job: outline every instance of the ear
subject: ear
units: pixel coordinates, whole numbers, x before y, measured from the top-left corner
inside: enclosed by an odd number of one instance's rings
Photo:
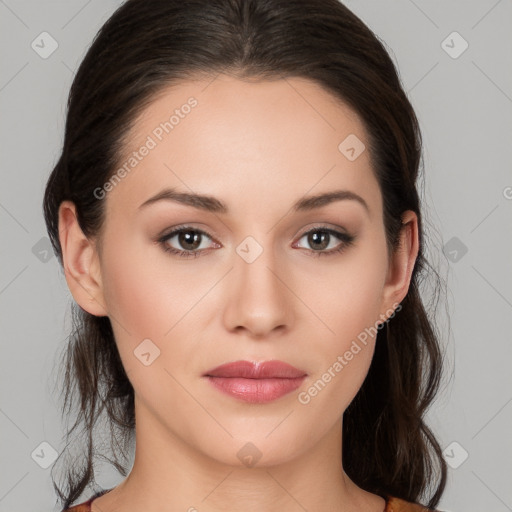
[[[402,226],[400,234],[399,246],[393,254],[390,260],[385,284],[383,290],[382,303],[385,309],[380,319],[387,319],[407,294],[409,287],[413,269],[418,253],[419,248],[418,221],[416,213],[410,210],[406,210],[402,216]]]
[[[98,254],[94,243],[89,240],[83,233],[78,223],[76,215],[76,207],[72,201],[63,201],[59,208],[59,239],[62,250],[63,264],[66,281],[75,301],[86,311],[95,316],[107,316],[107,311],[104,300]]]

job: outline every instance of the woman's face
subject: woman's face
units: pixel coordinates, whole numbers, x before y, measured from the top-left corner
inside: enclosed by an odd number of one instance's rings
[[[179,441],[220,462],[238,466],[255,460],[261,465],[285,462],[317,445],[323,439],[339,439],[342,415],[364,381],[374,350],[376,326],[391,315],[406,293],[417,248],[415,216],[411,214],[412,240],[397,260],[388,260],[380,189],[372,171],[365,128],[355,114],[313,82],[296,78],[250,83],[221,75],[212,80],[184,82],[164,92],[142,112],[131,131],[119,163],[117,177],[95,193],[107,208],[100,252],[91,252],[86,266],[91,280],[79,287],[66,275],[76,300],[91,313],[110,317],[122,362],[135,391],[137,425],[148,434],[148,443],[167,437]],[[242,360],[252,362],[279,360],[299,369],[304,378],[254,380],[205,377],[210,370],[223,364]],[[165,190],[190,196],[182,200],[150,200]]]

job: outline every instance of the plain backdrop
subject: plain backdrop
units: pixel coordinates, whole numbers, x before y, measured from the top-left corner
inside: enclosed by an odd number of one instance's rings
[[[420,120],[425,148],[424,213],[432,227],[431,258],[448,281],[448,323],[441,319],[449,376],[427,419],[438,436],[450,465],[448,486],[439,508],[450,511],[512,511],[512,385],[512,267],[512,64],[512,2],[508,0],[430,0],[352,0],[345,2],[385,42],[400,71],[401,78]],[[52,392],[58,356],[68,335],[71,294],[49,244],[42,214],[43,189],[61,148],[67,96],[74,72],[99,28],[121,2],[112,0],[0,0],[0,56],[1,159],[0,214],[1,238],[0,293],[1,336],[0,455],[0,512],[57,511],[50,473],[54,457],[62,448],[62,427],[57,396]],[[115,486],[122,478],[108,466],[102,467],[96,481],[102,487]]]

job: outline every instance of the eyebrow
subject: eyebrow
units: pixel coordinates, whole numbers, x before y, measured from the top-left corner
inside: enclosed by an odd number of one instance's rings
[[[138,209],[140,210],[161,201],[169,201],[176,202],[199,209],[211,212],[227,214],[229,211],[227,205],[215,197],[201,194],[193,193],[180,192],[172,188],[165,188],[141,204]],[[295,212],[307,211],[322,207],[336,201],[347,200],[354,200],[363,206],[369,214],[369,207],[365,200],[357,194],[348,190],[337,190],[320,194],[301,198],[291,208]]]

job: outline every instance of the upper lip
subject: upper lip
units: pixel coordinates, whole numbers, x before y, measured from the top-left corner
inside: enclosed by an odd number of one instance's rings
[[[277,360],[258,362],[254,362],[242,360],[226,363],[207,371],[203,376],[222,377],[258,379],[281,378],[295,378],[302,377],[308,374],[304,371],[296,368],[287,363]]]

